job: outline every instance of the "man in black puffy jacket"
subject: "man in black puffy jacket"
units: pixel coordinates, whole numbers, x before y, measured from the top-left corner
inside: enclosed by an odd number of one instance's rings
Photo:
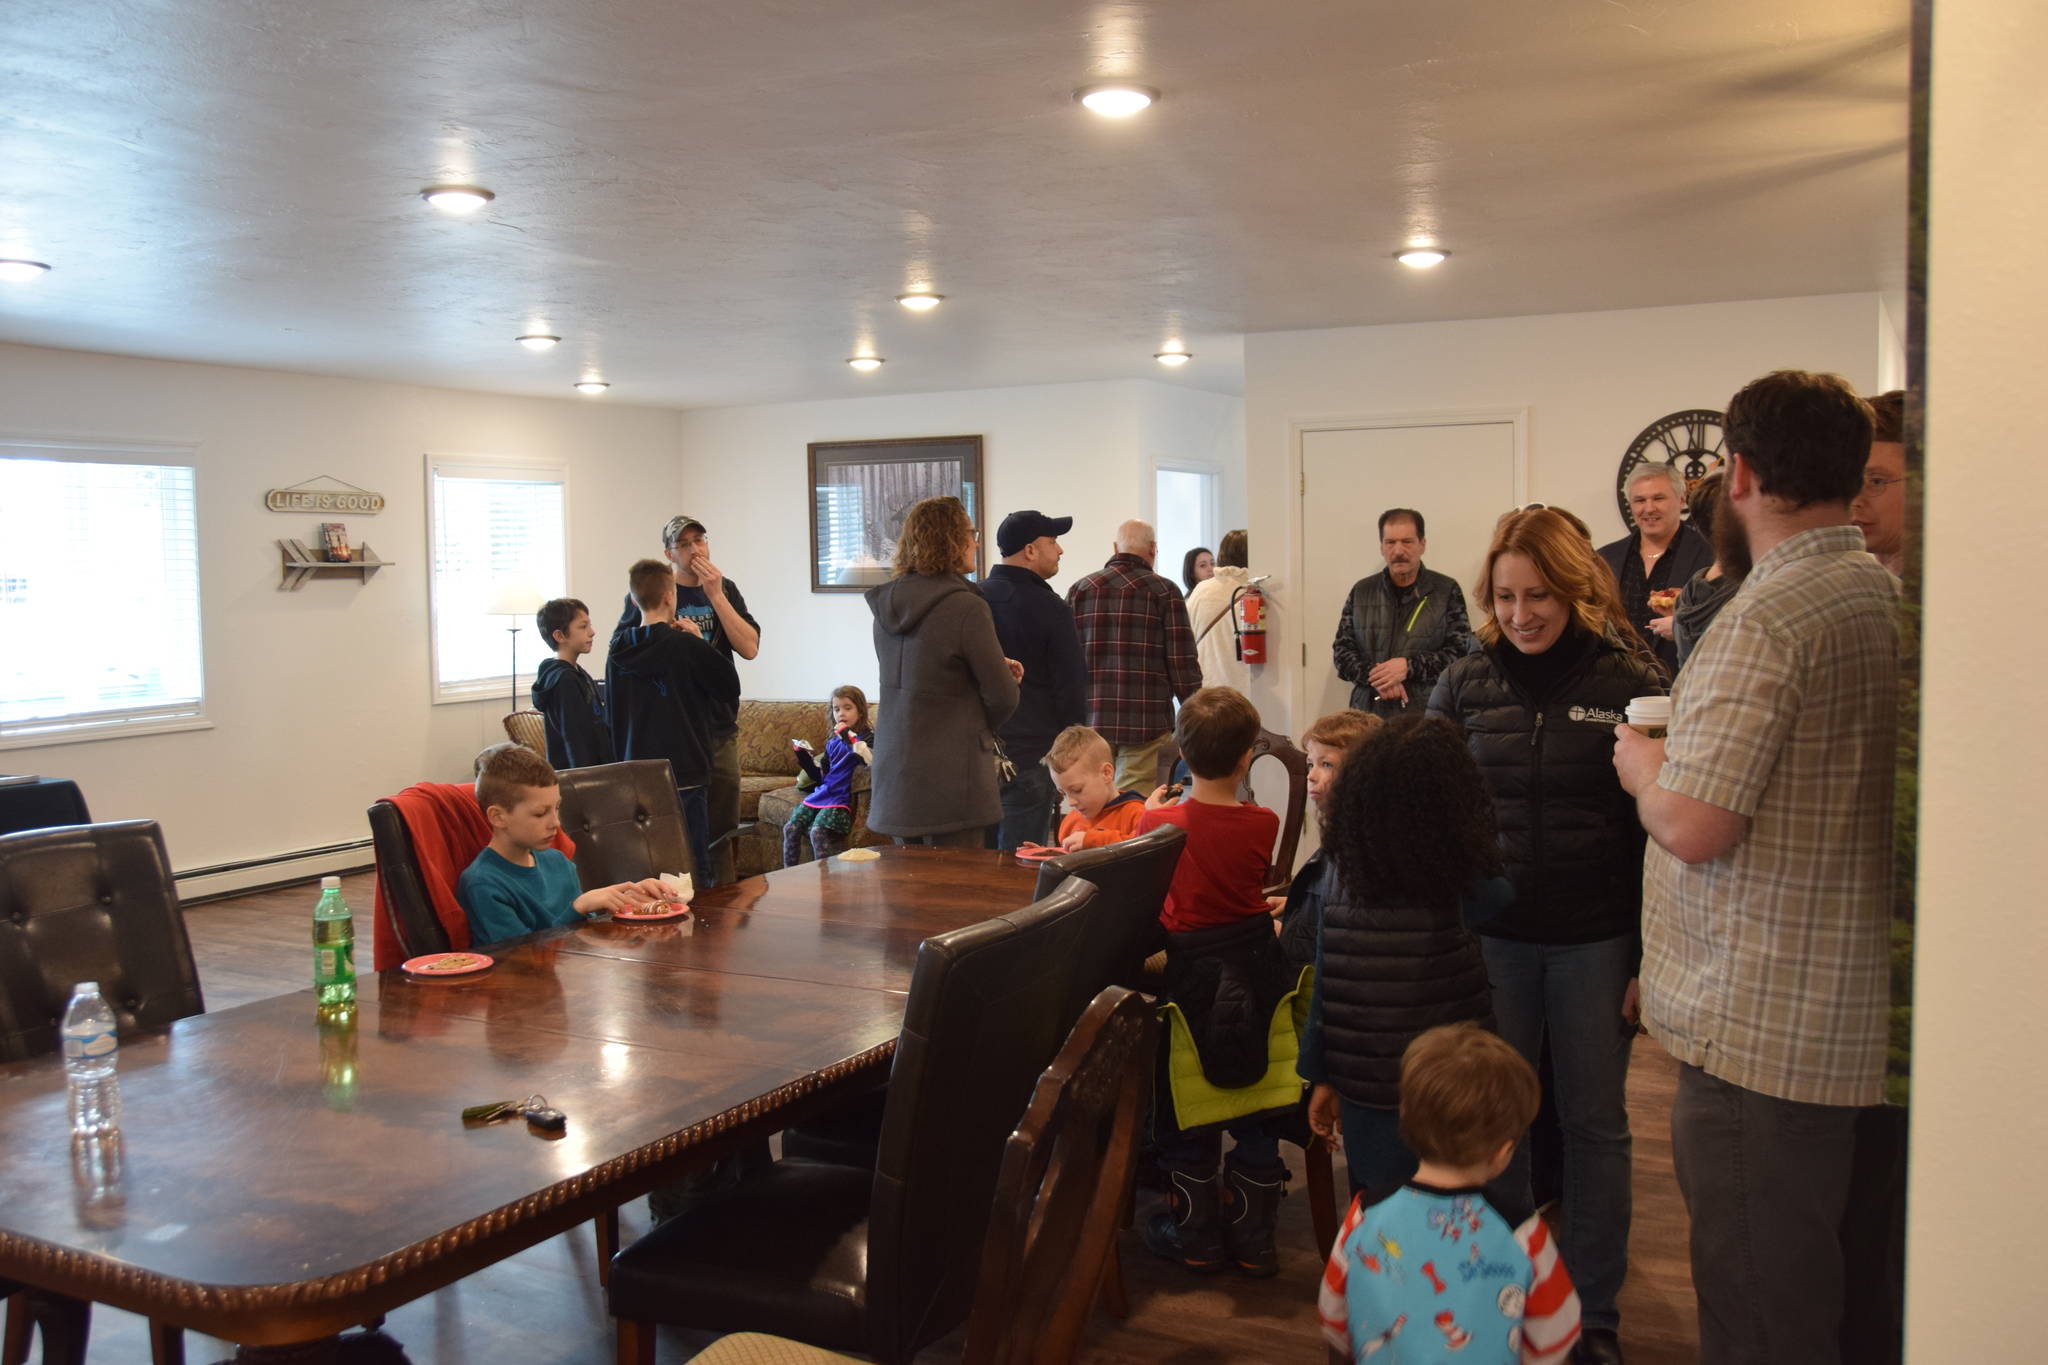
[[[1425,568],[1422,559],[1426,547],[1424,515],[1412,509],[1394,508],[1379,517],[1380,550],[1387,568],[1358,581],[1346,601],[1331,649],[1338,677],[1353,684],[1351,707],[1383,716],[1422,710],[1440,673],[1472,647],[1464,594],[1453,579]]]
[[[982,589],[1005,655],[1024,666],[1018,706],[998,732],[1017,773],[999,786],[1003,817],[996,831],[996,847],[1006,850],[1050,840],[1057,798],[1052,775],[1041,761],[1060,731],[1087,720],[1089,678],[1071,608],[1047,581],[1057,573],[1063,552],[1057,538],[1071,530],[1072,517],[1049,517],[1034,509],[1010,513],[996,533],[1002,562],[992,568]]]

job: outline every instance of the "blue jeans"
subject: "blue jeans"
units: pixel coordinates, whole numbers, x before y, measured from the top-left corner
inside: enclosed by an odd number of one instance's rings
[[[1499,1033],[1535,1068],[1546,1033],[1550,1041],[1558,1116],[1563,1136],[1563,1221],[1558,1233],[1559,1249],[1579,1291],[1584,1326],[1612,1330],[1618,1326],[1617,1295],[1625,1275],[1632,1206],[1632,1143],[1626,1107],[1626,1077],[1634,1029],[1624,1025],[1620,1012],[1635,949],[1630,936],[1569,945],[1534,944],[1481,935]],[[1529,1150],[1522,1142],[1501,1182],[1523,1199],[1529,1198]]]
[[[1042,763],[1018,764],[1016,778],[1000,787],[1002,819],[995,831],[995,847],[1005,851],[1014,850],[1026,842],[1042,844],[1049,842],[1053,827],[1053,814],[1057,799],[1052,774]]]
[[[1351,1192],[1380,1196],[1408,1181],[1417,1170],[1417,1159],[1400,1138],[1398,1109],[1357,1105],[1340,1097],[1339,1104],[1343,1146]]]
[[[678,788],[678,799],[687,837],[695,867],[693,871],[693,885],[701,889],[714,885],[714,870],[710,858],[710,838],[707,787]]]

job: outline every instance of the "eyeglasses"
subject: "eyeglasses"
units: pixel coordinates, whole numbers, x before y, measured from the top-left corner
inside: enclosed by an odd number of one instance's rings
[[[1867,476],[1863,483],[1862,490],[1865,495],[1874,497],[1880,495],[1890,487],[1904,482],[1904,478],[1889,478],[1878,476]]]

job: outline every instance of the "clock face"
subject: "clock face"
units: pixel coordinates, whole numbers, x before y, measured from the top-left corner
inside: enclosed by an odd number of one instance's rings
[[[1651,423],[1629,446],[1620,463],[1617,479],[1617,499],[1622,519],[1632,533],[1636,528],[1628,503],[1628,482],[1637,469],[1647,463],[1671,464],[1688,487],[1722,467],[1724,456],[1723,413],[1717,410],[1695,409],[1672,413]]]

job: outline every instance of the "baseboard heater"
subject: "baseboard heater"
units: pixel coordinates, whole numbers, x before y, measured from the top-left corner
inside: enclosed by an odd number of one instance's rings
[[[317,876],[365,871],[375,865],[370,839],[349,842],[173,872],[181,903],[189,905],[291,885]]]

